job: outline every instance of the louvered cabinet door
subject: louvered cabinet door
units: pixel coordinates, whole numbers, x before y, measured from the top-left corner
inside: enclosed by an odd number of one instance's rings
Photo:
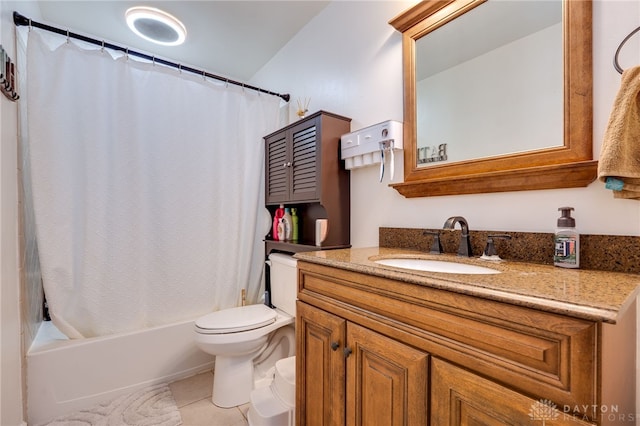
[[[319,191],[320,179],[320,155],[318,155],[320,147],[319,137],[320,129],[320,119],[318,119],[303,122],[291,129],[291,145],[292,149],[291,158],[291,165],[290,169],[291,177],[290,199],[293,201],[317,201],[320,197]]]
[[[265,193],[267,204],[298,202],[313,202],[319,200],[319,179],[320,175],[318,150],[319,146],[319,119],[304,121],[286,131],[271,136],[266,139],[266,160],[265,164],[266,170]]]
[[[291,155],[286,132],[282,132],[265,139],[266,152],[265,150],[265,196],[267,204],[282,203],[289,201],[289,192],[291,176]]]

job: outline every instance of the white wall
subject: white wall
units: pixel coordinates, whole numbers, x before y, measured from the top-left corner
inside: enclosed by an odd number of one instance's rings
[[[415,2],[393,1],[347,1],[335,0],[303,29],[252,79],[252,84],[292,94],[291,117],[294,118],[296,99],[311,98],[310,112],[321,109],[351,117],[353,130],[391,119],[403,121],[402,93],[401,36],[387,22]],[[472,229],[489,230],[552,232],[559,214],[556,208],[567,205],[575,207],[575,215],[580,233],[640,236],[640,203],[632,200],[614,200],[610,192],[596,181],[586,188],[405,199],[390,187],[377,181],[377,168],[370,167],[351,171],[352,245],[358,247],[377,245],[379,226],[430,228],[440,228],[448,216],[461,215],[467,218]],[[640,1],[599,0],[594,2],[594,156],[599,156],[601,142],[614,98],[619,86],[620,76],[612,67],[612,59],[619,42],[638,25]],[[640,50],[635,40],[629,40],[621,57],[622,67],[640,64]],[[402,166],[397,158],[396,180],[402,177]]]

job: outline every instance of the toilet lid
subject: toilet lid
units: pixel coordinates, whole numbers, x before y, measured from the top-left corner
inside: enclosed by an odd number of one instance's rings
[[[276,318],[276,311],[263,304],[257,304],[221,310],[204,316],[196,320],[195,326],[203,333],[214,334],[232,333],[245,331],[260,328],[275,322]]]

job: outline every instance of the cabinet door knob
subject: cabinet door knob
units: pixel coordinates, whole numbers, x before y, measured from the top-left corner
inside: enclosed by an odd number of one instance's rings
[[[339,343],[337,342],[332,342],[331,344],[331,348],[334,352],[335,351],[339,348]]]
[[[348,347],[345,347],[343,350],[343,351],[345,358],[349,356],[352,352],[352,349]]]
[[[292,163],[290,162],[287,162],[283,163],[283,168],[291,167]]]

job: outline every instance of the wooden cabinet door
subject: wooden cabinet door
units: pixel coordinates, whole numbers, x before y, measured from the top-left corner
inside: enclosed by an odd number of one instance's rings
[[[321,179],[320,166],[318,151],[320,148],[320,118],[303,122],[298,125],[291,128],[291,165],[290,170],[291,176],[290,201],[316,201],[320,199],[319,188],[319,184]]]
[[[343,351],[345,343],[346,327],[346,320],[306,304],[298,300],[297,305],[296,331],[297,335],[296,372],[296,425],[301,426],[343,426],[345,419],[345,356]]]
[[[584,421],[580,418],[564,413],[549,401],[532,399],[439,359],[432,358],[431,369],[432,378],[431,399],[431,424],[441,426],[502,426],[506,425],[519,426],[552,425],[571,425],[576,426],[593,424]]]
[[[319,133],[319,118],[305,121],[285,131],[272,135],[265,139],[265,196],[267,204],[298,202],[311,202],[319,200],[319,180],[321,179],[320,164],[318,153],[320,146]]]
[[[267,204],[280,203],[287,202],[289,198],[290,176],[290,171],[291,157],[289,145],[287,141],[287,132],[282,132],[271,136],[265,140],[265,196]]]
[[[428,354],[352,323],[347,323],[347,345],[351,352],[347,358],[347,426],[375,426],[428,425],[427,409],[428,399]]]

